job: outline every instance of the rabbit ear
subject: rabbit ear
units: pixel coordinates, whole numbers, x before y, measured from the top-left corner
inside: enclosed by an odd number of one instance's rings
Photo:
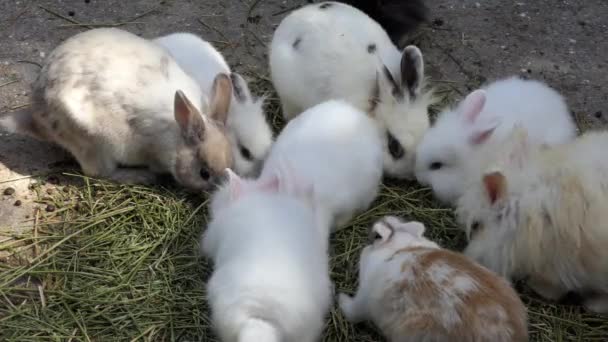
[[[408,45],[403,51],[400,65],[403,90],[407,90],[411,98],[415,98],[419,93],[424,75],[424,65],[422,53],[415,45]]]
[[[379,240],[383,243],[388,241],[392,236],[394,232],[394,227],[389,223],[384,220],[380,220],[373,224],[371,231],[370,229],[369,242],[374,243]]]
[[[239,103],[253,102],[253,99],[247,83],[243,77],[239,73],[231,72],[230,77],[232,84],[232,89],[234,97]]]
[[[228,185],[230,193],[230,196],[231,200],[235,200],[239,198],[241,196],[243,189],[243,181],[240,176],[239,176],[231,169],[226,167],[225,171],[228,181]]]
[[[469,94],[463,101],[460,106],[458,110],[459,114],[463,117],[466,123],[473,124],[479,116],[482,111],[486,101],[486,92],[482,89],[478,89]]]
[[[499,118],[496,118],[486,123],[482,124],[476,126],[473,131],[469,137],[469,143],[473,145],[477,145],[485,143],[491,136],[500,123],[501,122]]]
[[[174,117],[180,128],[183,137],[186,143],[193,145],[199,144],[203,139],[205,131],[205,123],[201,114],[181,90],[177,90],[174,97]]]
[[[388,216],[383,219],[383,221],[392,226],[396,229],[407,233],[413,236],[418,237],[422,237],[425,231],[425,225],[419,222],[413,221],[405,222],[398,218],[393,216]]]
[[[503,199],[507,194],[507,181],[505,175],[500,171],[493,171],[486,173],[483,177],[483,183],[488,197],[491,204],[493,204],[497,201]]]
[[[232,83],[230,77],[224,73],[220,73],[214,78],[210,96],[210,117],[213,119],[225,124],[227,119],[230,103],[232,96]]]

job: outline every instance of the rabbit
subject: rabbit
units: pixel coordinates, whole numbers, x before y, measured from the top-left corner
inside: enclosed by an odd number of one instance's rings
[[[284,183],[283,177],[277,174],[263,180],[251,180],[242,178],[227,169],[228,181],[211,197],[211,221],[202,239],[202,252],[213,260],[214,271],[207,285],[207,297],[210,304],[214,326],[221,340],[227,342],[276,342],[299,341],[312,342],[318,340],[324,326],[324,318],[329,309],[333,293],[333,286],[329,278],[327,246],[329,228],[316,226],[315,213],[302,197],[304,193],[311,193],[310,185],[302,184],[300,196],[294,196],[283,191]]]
[[[382,177],[382,136],[371,118],[345,101],[330,100],[310,108],[288,123],[278,136],[263,167],[260,178],[277,173],[312,183],[314,190],[314,204],[326,212],[332,230],[345,225],[355,214],[368,208],[377,195]]]
[[[534,144],[524,127],[517,125],[505,141],[486,146],[481,151],[482,172],[471,176],[470,185],[457,202],[457,220],[464,228],[470,242],[463,253],[503,276],[514,280],[527,279],[528,285],[541,296],[551,300],[557,300],[570,291],[580,293],[584,299],[584,305],[591,311],[608,314],[608,215],[605,207],[608,202],[608,161],[604,150],[608,140],[608,132],[589,132],[570,142],[555,146]]]
[[[177,182],[189,189],[196,191],[211,188],[225,169],[233,164],[232,152],[224,127],[228,112],[232,88],[229,76],[222,73],[215,77],[208,102],[196,82],[183,71],[164,50],[147,40],[125,31],[111,28],[99,28],[78,34],[66,40],[50,54],[33,86],[31,110],[16,113],[2,118],[0,125],[12,132],[28,134],[37,138],[56,143],[69,151],[77,159],[85,175],[106,177],[119,182],[132,183],[153,183],[156,173],[171,173]],[[147,169],[120,168],[119,166],[147,166]]]
[[[364,13],[348,5],[334,2],[324,2],[303,7],[286,16],[276,29],[272,40],[269,57],[271,77],[281,101],[283,115],[287,121],[308,108],[330,99],[341,99],[347,101],[373,118],[384,135],[384,171],[390,177],[412,179],[415,147],[429,126],[428,108],[434,101],[433,92],[425,87],[423,58],[420,50],[414,46],[408,46],[401,52],[393,44],[384,30]]]
[[[265,158],[273,142],[273,134],[263,109],[264,99],[253,97],[247,83],[240,74],[232,72],[221,53],[210,43],[191,33],[172,33],[152,40],[167,50],[184,71],[196,80],[204,93],[209,94],[215,76],[221,73],[230,74],[233,87],[233,92],[227,120],[228,135],[231,141],[234,160],[234,170],[239,174],[245,176],[254,176],[258,174]]]
[[[358,0],[349,0],[347,1],[337,1],[343,3],[348,4],[364,12],[381,25],[388,34],[395,45],[401,47],[403,46],[408,34],[420,24],[428,20],[429,12],[428,8],[423,0],[388,0],[380,1]]]
[[[386,216],[373,224],[370,236],[370,244],[363,249],[359,265],[359,287],[354,297],[341,293],[338,298],[340,309],[348,320],[354,323],[371,319],[389,340],[402,342],[411,341],[528,341],[526,308],[508,282],[490,271],[460,254],[441,248],[435,243],[424,237],[425,226],[418,222],[405,222],[396,217]]]
[[[480,146],[490,141],[503,141],[515,124],[520,124],[527,128],[534,143],[553,145],[565,143],[574,139],[577,134],[577,128],[564,99],[559,93],[542,82],[534,80],[524,80],[517,77],[509,77],[494,82],[469,94],[456,108],[443,111],[433,126],[427,132],[417,148],[415,166],[417,180],[424,185],[430,185],[436,197],[445,204],[455,205],[458,198],[465,189],[466,185],[463,181],[465,175],[479,168],[475,155]]]

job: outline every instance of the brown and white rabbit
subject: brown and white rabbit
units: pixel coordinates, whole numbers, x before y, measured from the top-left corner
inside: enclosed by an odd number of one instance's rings
[[[233,165],[231,146],[224,127],[232,94],[232,84],[228,75],[220,74],[215,79],[209,100],[204,96],[196,82],[182,70],[167,52],[156,44],[123,30],[104,28],[86,31],[67,39],[50,54],[33,86],[31,109],[13,113],[1,119],[0,125],[10,131],[27,134],[59,144],[74,155],[86,175],[106,177],[121,182],[147,183],[154,180],[154,173],[171,173],[181,185],[194,190],[205,189],[228,167]],[[119,166],[147,166],[150,170],[120,168]]]
[[[373,224],[370,236],[371,244],[364,248],[360,258],[359,288],[354,298],[340,293],[339,304],[348,321],[372,320],[389,340],[394,342],[423,341],[493,341],[528,341],[526,308],[507,281],[462,255],[443,249],[423,236],[426,227],[418,222],[404,222],[395,217],[387,216]]]

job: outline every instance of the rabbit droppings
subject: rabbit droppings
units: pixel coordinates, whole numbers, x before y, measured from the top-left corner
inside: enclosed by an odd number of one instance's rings
[[[605,208],[608,201],[608,160],[604,149],[608,144],[608,132],[590,132],[567,144],[551,147],[531,143],[524,128],[516,127],[505,141],[497,147],[488,146],[484,155],[484,173],[474,179],[458,202],[457,211],[458,220],[465,228],[470,242],[464,253],[502,276],[515,279],[527,278],[529,286],[542,296],[551,299],[558,299],[570,291],[580,292],[585,298],[585,306],[591,311],[608,313],[608,213]]]
[[[258,174],[272,144],[273,134],[263,109],[264,99],[254,98],[246,82],[240,74],[232,72],[221,53],[210,43],[191,33],[174,33],[154,39],[154,42],[165,48],[182,68],[187,73],[195,79],[205,94],[209,94],[215,77],[220,73],[231,74],[233,90],[227,121],[228,135],[231,141],[234,160],[234,170],[239,174],[245,176],[254,176]]]
[[[154,179],[152,172],[170,172],[180,184],[194,190],[206,189],[224,169],[232,166],[233,159],[229,142],[224,129],[232,88],[228,74],[218,74],[213,83],[209,106],[197,83],[184,72],[163,49],[149,41],[119,29],[104,28],[86,31],[67,39],[50,54],[33,86],[31,110],[15,113],[2,119],[1,125],[12,131],[29,134],[40,139],[55,142],[72,153],[86,175],[107,177],[120,182],[148,183]],[[119,168],[119,166],[148,166],[150,170]]]
[[[203,252],[214,260],[214,271],[207,285],[207,295],[210,305],[215,329],[223,342],[310,342],[317,341],[323,329],[325,315],[329,309],[333,288],[329,278],[327,246],[329,228],[317,226],[314,211],[298,197],[285,194],[281,189],[284,181],[278,176],[269,177],[264,181],[246,180],[229,171],[229,182],[217,191],[212,198],[211,211],[212,220],[204,234],[202,245]]]
[[[359,287],[354,298],[344,294],[339,294],[339,306],[351,323],[371,319],[391,342],[445,341],[476,342],[528,341],[526,310],[516,293],[505,280],[460,254],[443,249],[423,236],[426,227],[418,222],[404,222],[395,217],[387,216],[374,224],[370,236],[370,244],[364,248],[360,258]]]
[[[382,177],[382,138],[372,119],[363,112],[343,101],[331,100],[312,107],[289,122],[279,135],[271,150],[262,172],[261,179],[276,172],[302,179],[312,184],[316,207],[327,214],[331,228],[342,227],[357,213],[368,208],[377,195]]]
[[[416,177],[422,184],[431,186],[437,198],[447,204],[455,205],[458,198],[466,188],[465,178],[468,172],[478,172],[479,165],[476,161],[476,152],[480,146],[487,142],[504,140],[516,123],[527,128],[534,143],[552,145],[568,142],[576,137],[576,126],[564,99],[558,92],[539,81],[510,77],[490,84],[485,88],[472,92],[454,109],[444,111],[438,118],[434,125],[428,130],[417,149],[416,156]]]
[[[289,14],[275,30],[270,49],[270,68],[272,81],[280,98],[285,118],[290,119],[310,107],[330,99],[344,99],[372,117],[384,134],[384,170],[388,175],[399,178],[413,178],[413,168],[415,147],[429,126],[428,108],[433,100],[432,92],[425,90],[423,56],[416,46],[408,46],[401,52],[393,44],[384,30],[364,13],[348,5],[334,2],[307,5]]]

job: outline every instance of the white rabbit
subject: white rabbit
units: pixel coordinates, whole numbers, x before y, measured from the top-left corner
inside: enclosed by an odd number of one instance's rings
[[[343,101],[332,100],[316,105],[289,122],[280,134],[272,148],[262,171],[261,178],[278,172],[292,178],[297,177],[313,185],[315,205],[326,212],[333,228],[343,226],[357,213],[367,208],[377,195],[382,176],[382,139],[378,130],[372,119],[363,112]]]
[[[207,296],[210,304],[214,326],[223,342],[294,342],[298,341],[311,342],[318,340],[324,326],[324,317],[329,309],[333,288],[329,277],[327,247],[328,228],[316,226],[315,212],[304,201],[280,190],[282,181],[277,175],[262,181],[247,181],[229,171],[229,182],[212,197],[212,220],[203,236],[202,251],[214,260],[214,271],[207,285]]]
[[[231,74],[233,93],[227,121],[228,133],[232,145],[234,160],[234,170],[241,175],[252,176],[258,173],[273,141],[273,135],[263,110],[263,98],[257,99],[253,97],[245,80],[239,74],[232,72],[221,53],[210,43],[191,33],[174,33],[152,40],[167,50],[186,73],[193,77],[199,84],[204,93],[209,94],[214,78],[220,73]]]
[[[587,133],[572,142],[551,147],[531,143],[524,128],[516,127],[506,140],[484,147],[481,160],[483,173],[474,178],[458,202],[457,211],[458,220],[465,228],[470,242],[464,253],[501,275],[511,278],[528,278],[528,284],[543,297],[556,300],[569,291],[580,292],[585,298],[585,306],[592,311],[608,313],[608,214],[608,161],[605,150],[608,143],[608,132]]]
[[[555,145],[570,141],[576,137],[576,127],[566,103],[561,95],[540,81],[520,79],[514,76],[490,84],[485,88],[472,92],[454,109],[444,111],[438,118],[432,128],[428,130],[417,149],[416,156],[416,177],[420,183],[431,186],[437,198],[446,203],[453,205],[465,189],[466,185],[463,181],[467,173],[474,172],[479,168],[475,154],[479,146],[488,141],[503,141],[515,124],[521,124],[528,130],[533,143]]]
[[[423,236],[426,227],[418,222],[404,222],[395,217],[386,216],[373,225],[370,236],[370,244],[364,248],[360,258],[359,287],[354,298],[344,294],[339,294],[339,305],[347,319],[352,322],[372,320],[391,342],[445,341],[519,341],[528,341],[526,309],[516,293],[505,280],[460,254],[443,249]]]
[[[33,87],[32,96],[32,109],[4,117],[0,124],[11,131],[24,133],[59,144],[74,155],[86,175],[107,177],[122,182],[150,182],[153,178],[153,172],[170,172],[180,184],[194,190],[206,189],[224,169],[232,166],[232,152],[224,127],[229,108],[232,86],[227,74],[218,74],[211,88],[209,105],[196,82],[183,71],[164,50],[149,41],[123,30],[104,28],[84,32],[67,39],[50,54]],[[147,166],[150,170],[119,168],[119,166]]]
[[[289,120],[308,108],[330,99],[344,99],[373,118],[384,134],[384,170],[388,175],[400,178],[413,178],[414,157],[415,147],[429,126],[428,109],[433,100],[432,92],[425,90],[423,56],[416,46],[408,46],[401,52],[393,44],[384,30],[364,13],[348,5],[334,2],[326,2],[319,4],[311,4],[295,11],[285,17],[275,31],[270,48],[270,68],[272,80],[282,103],[284,117]]]

